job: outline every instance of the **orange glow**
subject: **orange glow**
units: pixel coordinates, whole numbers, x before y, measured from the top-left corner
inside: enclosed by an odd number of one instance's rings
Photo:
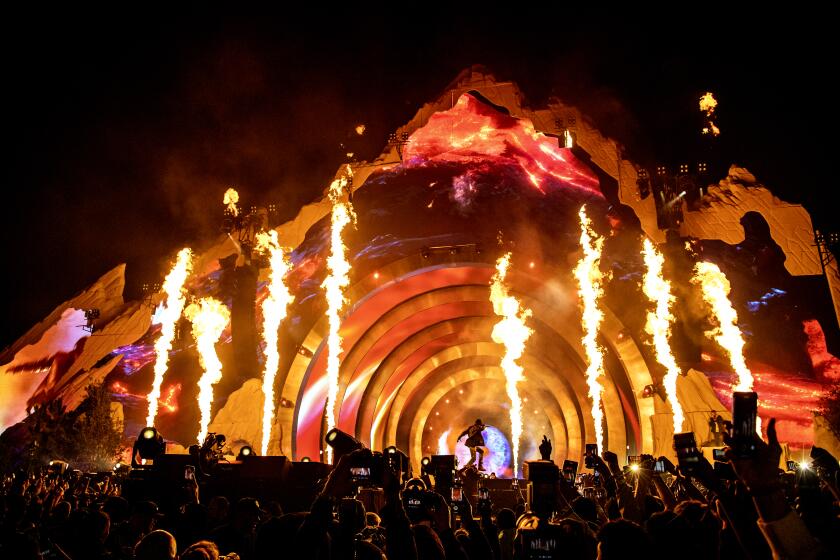
[[[707,92],[699,99],[699,104],[700,110],[704,113],[707,120],[707,124],[702,130],[703,134],[710,134],[717,137],[720,133],[720,129],[714,124],[714,114],[718,103],[711,92]]]
[[[267,454],[275,412],[274,405],[274,384],[279,363],[278,340],[278,330],[282,321],[286,316],[288,307],[294,299],[285,283],[285,278],[291,267],[287,254],[279,244],[277,230],[257,233],[256,251],[268,252],[270,271],[269,271],[268,294],[262,303],[263,323],[262,334],[265,345],[265,362],[262,387],[263,397],[262,432],[261,455]]]
[[[184,285],[191,271],[193,254],[189,248],[184,248],[178,254],[176,262],[165,279],[162,289],[166,295],[166,299],[155,313],[161,325],[161,333],[155,344],[156,360],[154,366],[154,376],[152,388],[148,396],[148,413],[145,426],[153,426],[158,410],[161,387],[165,374],[168,368],[169,355],[175,335],[175,329],[183,311],[186,299]]]
[[[331,251],[327,261],[329,274],[322,284],[328,305],[327,313],[329,328],[327,343],[327,378],[328,393],[325,413],[326,417],[327,431],[335,428],[339,382],[340,355],[342,351],[342,341],[339,331],[341,323],[341,312],[346,302],[344,290],[349,284],[350,265],[346,256],[346,248],[342,237],[344,230],[349,224],[354,223],[356,217],[350,200],[343,200],[350,181],[347,176],[343,176],[330,184],[329,197],[332,203],[331,222]],[[332,448],[327,446],[327,462],[331,464],[333,456]],[[349,165],[346,170],[351,173]]]
[[[579,189],[602,197],[598,180],[566,147],[561,147],[556,137],[550,137],[536,131],[531,121],[505,115],[482,103],[470,94],[463,94],[451,109],[433,114],[425,126],[412,134],[403,150],[403,166],[410,167],[420,165],[430,161],[470,163],[486,161],[488,157],[518,168],[522,174],[537,190],[544,193],[560,185]]]
[[[716,264],[709,262],[699,262],[695,265],[694,274],[690,282],[700,286],[704,300],[709,304],[712,314],[710,318],[713,328],[706,332],[707,336],[715,340],[725,351],[729,358],[731,365],[738,377],[738,383],[731,390],[739,392],[752,391],[754,382],[752,373],[746,364],[743,351],[744,347],[744,340],[738,324],[737,314],[728,297],[731,287],[727,278]],[[757,417],[757,432],[761,434],[761,420]]]
[[[211,409],[213,401],[213,386],[222,379],[222,365],[216,352],[215,346],[227,325],[230,319],[230,313],[227,307],[221,302],[213,298],[204,298],[186,307],[185,313],[192,323],[192,333],[195,340],[199,356],[199,360],[204,371],[198,383],[199,390],[198,399],[200,414],[200,427],[197,439],[198,445],[202,444],[207,434],[211,417]]]
[[[227,210],[234,216],[238,216],[239,211],[237,205],[239,199],[239,195],[237,191],[233,188],[229,188],[225,193],[223,199],[223,204],[227,205]]]
[[[531,310],[523,307],[517,298],[511,295],[505,282],[511,259],[511,253],[507,253],[498,259],[495,274],[492,279],[490,297],[495,313],[502,319],[495,324],[491,335],[494,342],[503,345],[505,350],[501,363],[506,381],[506,390],[511,403],[510,414],[511,430],[511,443],[513,459],[514,475],[517,476],[519,472],[519,462],[520,442],[522,434],[522,404],[517,385],[524,377],[523,369],[519,362],[524,352],[526,343],[533,332],[525,323],[532,314]]]
[[[581,228],[580,244],[584,254],[573,271],[578,284],[584,334],[582,341],[588,360],[586,378],[592,403],[591,412],[593,418],[596,440],[599,449],[603,449],[603,412],[601,406],[603,388],[600,379],[604,374],[604,362],[603,351],[597,341],[598,331],[604,316],[597,303],[603,295],[603,274],[600,269],[600,261],[604,238],[597,235],[591,227],[591,222],[582,206],[579,213]]]
[[[649,239],[645,237],[643,253],[646,269],[642,286],[645,294],[655,306],[655,310],[647,312],[646,332],[651,336],[657,361],[667,370],[662,382],[665,389],[666,397],[672,408],[674,433],[679,433],[683,431],[684,418],[682,407],[677,397],[677,380],[681,373],[670,346],[671,327],[674,317],[671,310],[675,299],[671,292],[671,284],[663,278],[664,258]]]
[[[160,404],[163,408],[165,412],[172,413],[178,411],[177,400],[182,388],[182,384],[178,383],[169,386],[164,393],[164,397],[160,400]]]

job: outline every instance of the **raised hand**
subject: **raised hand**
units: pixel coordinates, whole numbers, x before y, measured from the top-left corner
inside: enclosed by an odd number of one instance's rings
[[[725,457],[731,462],[736,473],[751,493],[756,494],[766,493],[781,487],[779,479],[779,462],[782,450],[778,440],[775,424],[775,419],[771,419],[767,427],[767,444],[757,436],[754,436],[756,445],[753,455],[747,458],[737,457],[731,447],[726,448]],[[727,436],[727,444],[731,443]]]
[[[542,460],[546,461],[550,461],[551,459],[552,445],[550,440],[544,435],[541,443],[538,448]]]

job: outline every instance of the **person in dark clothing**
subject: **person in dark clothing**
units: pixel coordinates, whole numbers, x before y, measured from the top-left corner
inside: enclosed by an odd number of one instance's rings
[[[220,554],[236,553],[244,560],[252,559],[255,548],[256,534],[256,528],[263,513],[257,500],[250,498],[241,498],[235,506],[232,522],[221,526],[211,534],[211,540],[217,544]]]
[[[476,457],[476,453],[478,453],[478,462],[477,467],[479,471],[483,471],[483,457],[485,453],[485,443],[482,432],[486,428],[481,419],[476,419],[475,423],[463,431],[457,438],[459,441],[466,436],[465,444],[468,448],[470,452],[470,460],[463,468],[465,469],[475,463]]]

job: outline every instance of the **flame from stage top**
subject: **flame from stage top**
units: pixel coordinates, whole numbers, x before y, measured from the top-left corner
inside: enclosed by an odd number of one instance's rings
[[[518,476],[520,443],[522,432],[522,403],[516,384],[524,379],[522,366],[517,362],[523,354],[526,342],[533,332],[525,323],[532,314],[531,309],[523,308],[517,298],[509,294],[505,281],[512,254],[508,253],[498,259],[495,274],[492,279],[490,297],[495,313],[503,318],[494,326],[492,334],[493,341],[504,346],[505,350],[501,363],[506,381],[506,391],[511,401],[510,416],[514,476]]]
[[[277,232],[273,230],[256,234],[256,250],[268,252],[270,267],[269,271],[268,294],[262,304],[263,322],[263,338],[265,342],[265,364],[262,389],[264,398],[262,422],[262,434],[261,455],[267,455],[274,415],[274,383],[279,364],[278,341],[278,330],[281,322],[286,316],[288,306],[294,299],[284,281],[291,264],[284,249],[279,245]]]
[[[153,426],[158,410],[162,383],[166,372],[168,368],[169,354],[175,334],[176,325],[182,314],[185,302],[184,285],[191,271],[192,263],[192,251],[188,248],[184,248],[178,253],[176,262],[166,277],[162,288],[167,297],[155,314],[161,325],[161,333],[155,344],[156,360],[154,366],[154,376],[152,388],[147,398],[148,402],[148,412],[145,426]]]
[[[680,371],[670,345],[670,329],[674,318],[671,309],[675,299],[671,292],[671,284],[663,278],[664,257],[656,248],[650,239],[645,238],[643,252],[646,269],[642,286],[645,294],[655,306],[655,310],[647,313],[646,331],[652,338],[657,361],[666,368],[666,373],[663,382],[667,398],[672,408],[674,433],[682,432],[684,420],[683,410],[677,396],[676,386]]]
[[[730,358],[730,362],[738,377],[738,384],[732,389],[736,391],[752,391],[753,385],[753,376],[746,364],[743,352],[744,342],[741,331],[737,323],[738,319],[737,314],[728,298],[731,288],[730,284],[724,273],[712,262],[698,262],[695,266],[692,283],[699,285],[702,290],[703,299],[710,305],[713,313],[713,329],[706,332],[707,336],[714,339],[726,352]]]
[[[344,288],[349,285],[349,277],[350,265],[347,259],[342,234],[347,225],[355,221],[355,214],[350,202],[342,200],[345,190],[350,188],[348,176],[343,176],[332,182],[329,191],[329,196],[332,203],[331,220],[331,251],[327,261],[329,273],[322,284],[328,305],[327,315],[329,326],[327,345],[327,380],[328,390],[326,412],[327,431],[336,427],[336,410],[339,387],[340,356],[342,349],[342,342],[339,332],[341,321],[341,312],[345,303]],[[327,446],[327,462],[332,463],[332,448]]]
[[[227,209],[234,217],[238,216],[239,211],[237,204],[239,200],[239,194],[234,188],[230,188],[225,192],[223,200],[223,204],[227,205]]]
[[[714,339],[725,351],[729,357],[731,365],[738,377],[738,383],[733,387],[733,391],[742,392],[753,390],[754,379],[752,373],[746,364],[744,354],[744,340],[738,324],[737,314],[728,297],[731,289],[731,285],[724,273],[712,262],[698,262],[694,269],[694,275],[691,282],[701,287],[703,298],[711,307],[713,328],[706,332],[707,336]],[[761,435],[761,420],[757,417],[757,432]]]
[[[699,106],[701,111],[705,114],[707,121],[707,125],[702,130],[703,134],[710,134],[717,137],[720,133],[720,129],[714,124],[714,113],[718,103],[712,92],[707,92],[699,99]]]
[[[199,359],[204,372],[198,383],[199,390],[198,399],[200,414],[200,427],[197,440],[199,444],[203,443],[208,431],[213,400],[213,386],[222,379],[222,364],[216,352],[215,344],[220,338],[230,319],[230,313],[227,307],[221,302],[213,298],[203,298],[196,303],[190,304],[185,311],[186,316],[192,321],[192,332],[199,354]]]
[[[589,397],[592,401],[592,412],[598,449],[603,450],[603,413],[601,406],[603,387],[599,379],[604,373],[604,361],[603,352],[597,341],[598,331],[604,316],[598,305],[598,301],[603,295],[603,274],[600,269],[600,261],[604,239],[592,230],[591,223],[583,205],[579,213],[581,228],[580,242],[583,252],[583,256],[574,269],[574,275],[577,280],[582,308],[582,320],[584,333],[582,341],[589,362],[586,373]]]

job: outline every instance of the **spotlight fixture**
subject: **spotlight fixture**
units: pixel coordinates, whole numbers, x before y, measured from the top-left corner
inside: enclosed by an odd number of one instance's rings
[[[421,460],[421,474],[425,475],[429,474],[429,470],[431,462],[431,459],[428,457],[423,457]]]
[[[237,456],[237,461],[242,461],[246,460],[251,457],[256,456],[256,454],[250,446],[244,445],[240,450]]]
[[[325,439],[326,444],[333,448],[335,452],[335,462],[337,463],[341,456],[348,454],[363,447],[362,443],[347,433],[342,431],[337,428],[334,428],[326,434]]]
[[[306,456],[304,456],[301,460],[301,462],[306,463],[311,462],[311,461],[310,457]]]
[[[163,436],[153,427],[145,427],[138,436],[133,446],[131,468],[138,468],[137,455],[139,454],[141,460],[154,460],[165,453],[165,442]]]
[[[651,398],[657,395],[664,399],[666,398],[664,391],[664,387],[660,384],[649,384],[644,387],[641,394],[641,397],[646,398]]]

